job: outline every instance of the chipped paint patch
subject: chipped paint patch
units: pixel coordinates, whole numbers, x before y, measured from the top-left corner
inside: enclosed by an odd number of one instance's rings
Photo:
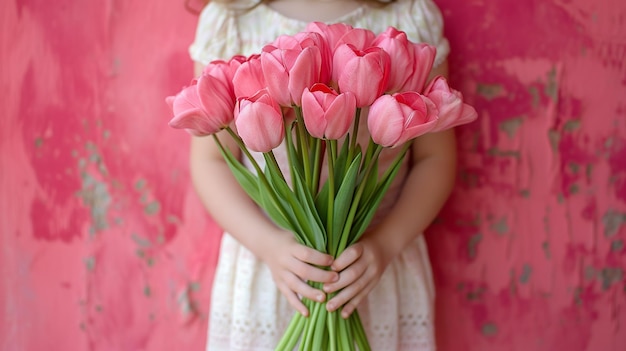
[[[618,283],[622,281],[623,275],[623,271],[621,268],[611,267],[606,267],[608,268],[603,268],[600,272],[599,278],[601,278],[602,290],[606,291],[613,285]]]
[[[482,233],[477,233],[472,236],[471,236],[467,245],[468,255],[470,259],[472,259],[476,258],[478,245],[479,245],[483,238],[483,237]]]
[[[498,332],[498,329],[495,323],[491,322],[489,322],[482,325],[481,330],[482,335],[489,337],[495,336]]]
[[[519,277],[519,280],[520,284],[527,284],[529,281],[532,274],[532,267],[528,264],[524,264],[522,268],[522,271]]]
[[[619,239],[611,242],[611,251],[616,252],[620,252],[623,250],[624,246],[624,244],[623,240]]]
[[[518,117],[511,118],[509,119],[504,121],[499,124],[499,129],[506,133],[507,134],[509,138],[514,138],[516,133],[522,125],[525,118],[528,118],[525,116],[520,116]]]
[[[613,236],[617,234],[620,229],[626,222],[626,213],[622,213],[614,210],[608,210],[602,218],[602,222],[604,226],[604,235],[608,238]]]
[[[544,94],[552,99],[553,103],[554,102],[558,101],[558,91],[557,70],[554,65],[547,74],[546,84],[544,88]]]
[[[107,175],[107,170],[95,144],[91,142],[86,142],[86,148],[89,153],[87,158],[78,158],[78,165],[81,182],[81,189],[76,194],[90,210],[91,223],[90,234],[94,234],[109,227],[108,218],[108,211],[112,202],[112,198],[109,192],[107,183],[99,178]],[[91,172],[97,171],[95,174]]]
[[[505,90],[502,84],[493,84],[479,83],[476,87],[476,93],[481,96],[488,100],[492,100],[503,95]]]
[[[500,235],[503,235],[509,232],[510,229],[506,217],[501,217],[495,222],[491,225],[491,229],[495,232]]]

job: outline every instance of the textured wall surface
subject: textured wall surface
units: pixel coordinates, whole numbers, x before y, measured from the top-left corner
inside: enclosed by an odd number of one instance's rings
[[[217,252],[218,230],[204,212],[190,185],[187,162],[188,136],[167,126],[169,113],[163,99],[188,83],[193,71],[186,52],[198,17],[184,9],[183,1],[138,1],[4,0],[0,6],[0,186],[0,351],[69,350],[203,350],[209,290]],[[479,121],[459,129],[460,170],[456,190],[440,216],[427,235],[438,289],[438,334],[442,351],[564,350],[579,351],[626,351],[626,2],[619,0],[529,0],[525,1],[437,0],[446,18],[446,33],[452,45],[452,82],[480,112]]]

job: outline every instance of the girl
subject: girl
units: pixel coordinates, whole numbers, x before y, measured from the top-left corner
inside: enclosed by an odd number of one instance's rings
[[[295,310],[307,316],[307,310],[299,297],[325,301],[327,293],[341,291],[327,302],[327,310],[341,310],[342,316],[347,317],[358,307],[373,350],[434,350],[433,310],[434,290],[427,250],[422,233],[434,218],[450,193],[454,180],[456,158],[454,133],[450,130],[420,137],[414,142],[410,154],[386,196],[371,227],[358,243],[348,248],[337,259],[298,244],[290,233],[272,223],[248,197],[235,180],[212,139],[194,137],[191,144],[191,175],[198,194],[211,215],[224,230],[212,295],[207,349],[211,351],[232,350],[273,350]],[[431,0],[401,0],[380,2],[360,0],[214,0],[205,7],[200,16],[195,40],[190,49],[191,58],[197,63],[198,76],[204,64],[216,59],[228,59],[236,54],[248,55],[260,52],[261,48],[282,34],[296,34],[312,21],[341,22],[381,33],[390,25],[406,32],[411,41],[431,43],[438,49],[433,74],[447,74],[448,41],[442,36],[442,16]],[[389,148],[381,159],[381,169],[390,163],[398,150]],[[220,137],[236,155],[241,153],[228,136]],[[308,280],[324,283],[323,290],[317,290],[306,284]],[[274,153],[285,156],[285,150],[280,148]],[[330,266],[331,270],[322,270],[318,266]]]

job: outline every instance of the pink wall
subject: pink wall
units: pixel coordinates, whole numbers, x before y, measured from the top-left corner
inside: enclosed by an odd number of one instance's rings
[[[0,128],[0,350],[199,350],[203,348],[208,298],[218,236],[189,184],[186,155],[189,137],[166,126],[170,116],[162,99],[187,83],[193,71],[186,52],[197,18],[185,10],[181,1],[81,1],[7,0],[0,2],[0,104],[3,112]],[[530,0],[524,1],[438,0],[447,22],[446,30],[452,46],[452,81],[480,113],[480,120],[458,130],[461,162],[457,188],[441,216],[428,234],[438,291],[438,329],[442,351],[564,350],[579,351],[625,351],[626,345],[626,2],[619,0]]]

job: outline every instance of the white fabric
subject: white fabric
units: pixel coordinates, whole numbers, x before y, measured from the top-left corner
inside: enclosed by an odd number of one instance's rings
[[[219,259],[212,292],[207,351],[266,351],[273,350],[294,312],[273,282],[269,268],[226,232],[222,240]],[[358,310],[373,350],[396,351],[423,351],[435,349],[433,323],[434,289],[426,244],[421,235],[388,266],[381,280]],[[260,48],[282,34],[292,34],[304,29],[307,23],[285,17],[263,4],[243,13],[230,9],[219,3],[212,2],[203,11],[200,17],[195,41],[190,48],[190,55],[194,60],[205,64],[215,59],[227,59],[236,54],[248,55],[259,52]],[[443,36],[442,16],[435,4],[429,0],[400,0],[382,8],[374,8],[364,5],[335,21],[371,29],[376,33],[384,31],[390,25],[406,32],[411,40],[427,42],[437,47],[436,65],[444,61],[449,51],[448,42]],[[408,169],[405,163],[381,206],[378,217],[388,211],[401,190],[402,181]],[[387,167],[397,150],[385,150],[381,162],[381,173]],[[278,158],[285,158],[284,149],[279,148],[276,152]]]

